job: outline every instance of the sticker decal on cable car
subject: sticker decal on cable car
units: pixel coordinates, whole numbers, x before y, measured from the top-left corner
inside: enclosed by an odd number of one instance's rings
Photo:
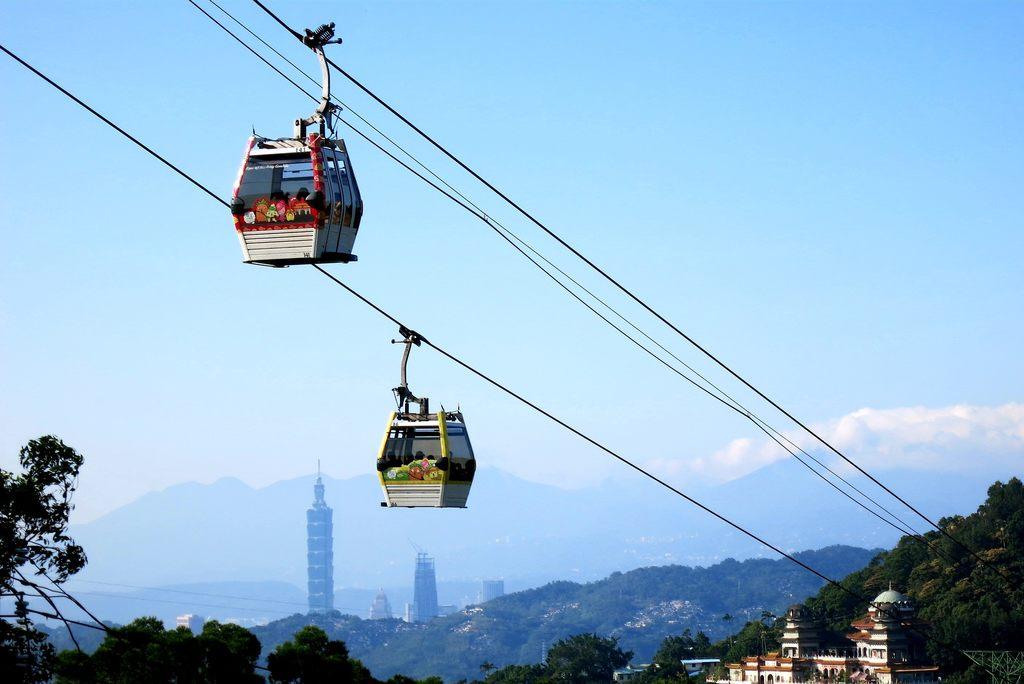
[[[260,223],[268,222],[272,220],[271,216],[276,216],[276,208],[274,208],[266,197],[261,197],[253,203],[253,211],[255,215],[255,222]],[[273,210],[273,214],[269,213]]]
[[[306,200],[295,197],[290,200],[285,215],[286,221],[295,221],[312,220],[313,217],[312,208]]]
[[[444,478],[444,472],[436,467],[435,463],[427,459],[419,460],[406,465],[391,467],[383,472],[384,481],[418,483],[441,483]]]
[[[314,219],[313,210],[310,204],[303,198],[295,197],[288,200],[262,197],[254,202],[252,209],[243,215],[243,220],[246,224],[310,222]]]

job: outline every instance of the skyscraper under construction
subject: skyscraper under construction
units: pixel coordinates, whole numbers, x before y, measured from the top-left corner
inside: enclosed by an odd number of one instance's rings
[[[307,551],[308,573],[308,595],[309,613],[325,613],[333,610],[333,510],[326,505],[324,498],[324,488],[318,465],[317,478],[314,487],[314,501],[312,507],[307,510]]]
[[[425,622],[439,615],[434,559],[421,551],[417,553],[414,581],[414,598],[411,613],[412,622]]]

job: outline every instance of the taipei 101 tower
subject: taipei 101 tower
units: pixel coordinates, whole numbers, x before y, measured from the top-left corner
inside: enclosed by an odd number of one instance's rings
[[[325,504],[324,490],[318,462],[317,478],[314,487],[314,501],[311,508],[307,510],[307,550],[308,572],[308,601],[310,613],[325,613],[333,610],[333,510]]]

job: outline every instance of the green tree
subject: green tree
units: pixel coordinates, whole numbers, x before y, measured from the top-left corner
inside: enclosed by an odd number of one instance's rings
[[[125,626],[111,630],[106,638],[91,658],[93,671],[98,681],[122,683],[131,681],[170,682],[181,676],[183,668],[179,667],[172,649],[172,645],[164,636],[165,631],[162,622],[154,617],[142,617]],[[58,672],[64,677],[70,679],[70,673]],[[180,646],[180,637],[174,645]]]
[[[721,658],[726,662],[738,662],[744,657],[769,652],[778,648],[780,644],[781,634],[781,628],[774,626],[769,627],[760,621],[751,621],[746,623],[739,632],[724,639],[709,650],[715,652],[715,656]]]
[[[73,684],[97,681],[95,670],[91,657],[83,651],[73,650],[66,650],[59,653],[54,668],[56,684]]]
[[[249,630],[234,624],[222,624],[216,621],[208,621],[204,626],[202,633],[198,638],[205,662],[205,674],[209,681],[224,682],[260,682],[263,678],[255,673],[255,667],[261,652],[261,643]]]
[[[632,656],[632,652],[624,651],[618,647],[617,639],[601,637],[595,634],[580,634],[559,641],[552,646],[548,652],[546,670],[549,678],[562,682],[578,682],[582,684],[598,681],[609,681],[615,669],[623,667],[628,664]]]
[[[686,682],[689,678],[681,660],[694,658],[695,642],[688,628],[680,635],[668,636],[663,640],[652,661],[652,667],[637,677],[636,681],[645,684],[660,684],[672,682]]]
[[[486,684],[546,684],[552,681],[548,676],[545,666],[537,664],[529,665],[510,665],[490,673],[485,680]]]
[[[26,594],[41,595],[49,604],[49,613],[60,615],[60,610],[50,596],[57,595],[67,596],[60,585],[84,567],[87,559],[83,549],[67,535],[68,517],[73,508],[71,503],[83,457],[53,435],[31,440],[19,452],[20,475],[0,469],[0,595],[11,596],[15,599],[16,622],[0,619],[0,681],[48,682],[55,661],[53,649],[33,626],[32,617],[37,612],[26,602]]]
[[[281,643],[268,657],[267,661],[271,682],[313,684],[324,682],[372,682],[368,672],[359,661],[350,659],[348,650],[344,642],[339,640],[330,640],[324,630],[315,626],[306,626],[299,630],[291,641]],[[415,682],[409,679],[396,680],[392,679],[397,682]]]
[[[708,636],[702,631],[698,631],[697,635],[694,638],[694,657],[698,658],[711,657],[712,649],[712,645]]]
[[[181,684],[192,683],[230,684],[263,681],[255,672],[255,665],[260,653],[260,645],[255,636],[237,625],[221,624],[215,621],[207,622],[201,635],[195,636],[186,627],[167,631],[156,617],[142,617],[123,627],[111,629],[92,657],[80,652],[66,651],[59,655],[55,669],[57,682],[64,684],[148,682]]]

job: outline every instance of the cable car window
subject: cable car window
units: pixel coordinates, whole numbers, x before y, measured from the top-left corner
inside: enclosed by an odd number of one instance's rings
[[[338,160],[336,154],[332,152],[330,159],[331,163],[328,166],[332,184],[337,188],[333,207],[332,222],[339,225],[344,225],[343,220],[343,214],[347,211],[347,207],[350,199],[347,189],[341,179],[338,168]]]
[[[398,459],[402,465],[407,465],[414,460],[425,459],[435,460],[441,457],[440,433],[438,427],[394,427],[390,432],[384,453],[386,460]]]
[[[320,153],[323,162],[321,166],[322,170],[322,181],[324,197],[324,205],[327,209],[327,213],[325,218],[325,222],[330,223],[332,220],[331,209],[338,195],[337,190],[331,180],[329,172],[329,150],[322,149]]]
[[[467,432],[463,426],[448,424],[446,428],[448,440],[449,455],[451,462],[451,479],[471,481],[475,470],[475,462],[471,467],[470,463],[474,460],[472,449]]]
[[[281,183],[279,190],[290,198],[296,196],[298,192],[304,188],[310,193],[313,189],[313,168],[311,160],[307,159],[306,160],[289,163],[284,166]]]
[[[441,456],[441,445],[439,429],[426,427],[393,427],[389,432],[383,455],[378,465],[383,478],[390,482],[405,482],[441,483],[444,478],[444,471],[436,463]]]
[[[243,173],[238,193],[245,210],[242,218],[246,224],[302,223],[312,220],[312,211],[304,199],[314,189],[312,163],[307,155],[296,158],[250,158]]]
[[[350,167],[348,176],[353,190],[353,201],[354,213],[352,225],[358,230],[359,225],[363,211],[363,204],[357,181],[354,174],[354,172]]]
[[[345,223],[346,226],[354,226],[353,220],[356,203],[356,192],[352,177],[343,160],[340,160],[341,167],[342,179],[348,191],[348,199],[346,204]]]

